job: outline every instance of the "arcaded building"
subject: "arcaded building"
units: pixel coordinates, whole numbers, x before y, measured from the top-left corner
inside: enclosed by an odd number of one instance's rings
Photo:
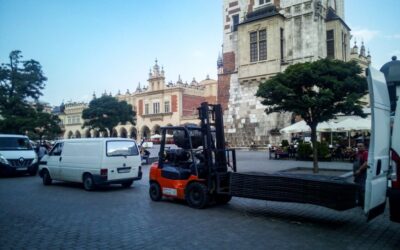
[[[167,82],[164,69],[158,65],[157,59],[155,64],[149,72],[147,86],[143,87],[139,84],[134,92],[131,93],[128,89],[124,95],[119,92],[114,96],[119,100],[123,100],[132,105],[133,109],[136,113],[136,125],[128,124],[116,126],[113,131],[105,133],[100,133],[94,130],[90,131],[86,128],[82,128],[83,120],[81,117],[83,109],[87,108],[88,104],[84,103],[69,103],[65,104],[64,112],[61,116],[64,126],[64,138],[112,136],[134,138],[138,140],[144,139],[150,139],[152,135],[160,134],[160,128],[163,126],[181,125],[186,123],[199,124],[197,109],[202,102],[216,103],[217,95],[217,81],[207,77],[198,83],[194,78],[189,82],[183,81],[179,75],[176,82],[171,81]],[[97,98],[94,94],[93,98]]]

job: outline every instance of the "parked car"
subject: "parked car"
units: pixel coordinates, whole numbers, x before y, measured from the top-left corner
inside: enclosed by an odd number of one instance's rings
[[[28,137],[23,135],[9,134],[0,134],[0,173],[4,174],[27,173],[33,176],[37,174],[38,168],[38,159],[37,155],[32,146]]]
[[[113,184],[120,184],[124,187],[128,187],[132,185],[135,180],[140,180],[142,176],[141,165],[141,160],[137,144],[134,140],[121,138],[90,138],[86,139],[75,139],[61,140],[57,142],[49,153],[42,158],[39,167],[39,173],[42,178],[44,185],[50,185],[53,180],[66,181],[82,183],[86,190],[94,190],[98,185]]]

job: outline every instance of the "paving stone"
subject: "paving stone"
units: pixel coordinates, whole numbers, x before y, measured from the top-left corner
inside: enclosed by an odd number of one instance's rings
[[[81,185],[57,182],[50,186],[43,186],[39,177],[14,177],[0,178],[0,249],[303,249],[397,249],[400,245],[400,224],[390,222],[388,212],[368,223],[361,209],[357,208],[342,212],[312,205],[254,200],[234,197],[229,204],[222,206],[214,206],[201,210],[192,209],[184,203],[166,200],[159,202],[152,202],[148,195],[148,176],[149,166],[143,166],[144,174],[143,180],[134,183],[132,188],[125,189],[117,185],[91,192],[84,191]],[[313,163],[284,160],[269,160],[266,152],[249,152],[241,151],[237,153],[239,170],[248,171],[253,170],[271,172],[296,167],[311,167]],[[351,163],[326,162],[319,165],[324,168],[351,169]]]

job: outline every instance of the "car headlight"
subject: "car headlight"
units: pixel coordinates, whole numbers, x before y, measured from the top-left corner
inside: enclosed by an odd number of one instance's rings
[[[1,163],[9,165],[9,163],[7,159],[2,155],[0,153],[0,163]]]

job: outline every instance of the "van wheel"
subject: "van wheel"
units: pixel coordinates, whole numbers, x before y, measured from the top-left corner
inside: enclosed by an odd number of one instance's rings
[[[50,175],[47,169],[44,169],[42,173],[42,181],[44,185],[50,185],[52,184],[52,180]]]
[[[157,182],[152,182],[150,185],[149,192],[150,198],[154,201],[160,201],[162,198],[162,194],[160,186]]]
[[[94,190],[95,189],[95,185],[92,175],[88,174],[85,174],[83,178],[83,185],[85,190],[90,191]]]
[[[122,187],[124,188],[128,188],[132,186],[133,182],[133,180],[132,180],[130,181],[129,181],[121,183]]]
[[[208,204],[209,200],[209,196],[208,191],[206,185],[203,184],[198,182],[191,182],[187,187],[185,191],[185,198],[187,202],[190,207],[202,209],[203,208]]]

